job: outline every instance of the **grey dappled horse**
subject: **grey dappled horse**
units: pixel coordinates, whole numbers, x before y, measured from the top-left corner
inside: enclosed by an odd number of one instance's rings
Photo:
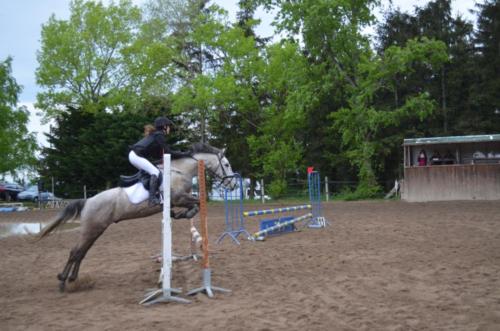
[[[88,199],[80,199],[69,204],[58,216],[55,220],[44,228],[37,238],[42,239],[66,221],[80,217],[80,238],[76,245],[71,249],[69,258],[63,270],[58,276],[60,283],[59,290],[64,291],[66,281],[72,282],[77,279],[80,265],[86,254],[93,244],[99,238],[109,225],[125,220],[145,217],[162,211],[162,205],[149,206],[147,200],[137,204],[131,203],[123,188],[117,187],[102,192]],[[233,173],[230,163],[224,155],[223,151],[206,144],[197,143],[192,146],[192,156],[171,161],[171,207],[181,210],[174,212],[172,208],[171,214],[174,219],[195,217],[199,209],[199,200],[191,194],[192,184],[192,178],[197,175],[198,160],[204,160],[206,168],[211,175],[222,182],[223,186],[233,188],[236,184],[232,177]]]

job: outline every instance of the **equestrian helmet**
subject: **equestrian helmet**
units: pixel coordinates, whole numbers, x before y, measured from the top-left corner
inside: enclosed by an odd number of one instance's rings
[[[168,126],[173,126],[173,122],[169,119],[166,117],[162,116],[157,118],[156,118],[154,122],[154,125],[157,130],[160,130]]]

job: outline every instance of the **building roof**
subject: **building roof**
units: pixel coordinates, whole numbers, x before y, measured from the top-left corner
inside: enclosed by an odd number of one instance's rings
[[[420,138],[404,139],[403,145],[406,146],[420,145],[443,144],[471,143],[484,142],[500,141],[500,134],[493,134],[489,135],[480,135],[458,136],[438,137]]]

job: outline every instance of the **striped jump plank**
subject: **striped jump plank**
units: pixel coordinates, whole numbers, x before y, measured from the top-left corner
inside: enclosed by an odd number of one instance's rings
[[[257,232],[251,235],[250,240],[255,240],[260,237],[270,232],[286,226],[289,225],[308,219],[313,217],[312,213],[308,213],[308,214],[295,218],[289,221],[284,222]]]

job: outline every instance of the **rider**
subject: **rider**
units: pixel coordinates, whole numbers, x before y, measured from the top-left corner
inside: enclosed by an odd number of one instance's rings
[[[183,152],[171,150],[169,146],[167,145],[165,137],[170,133],[173,122],[166,117],[161,116],[155,119],[154,124],[155,130],[130,147],[129,158],[130,163],[137,168],[151,174],[149,185],[149,206],[161,203],[156,194],[159,187],[159,180],[158,180],[160,172],[158,168],[153,165],[148,159],[158,160],[162,158],[163,153],[171,154],[172,159],[177,159],[182,157],[191,156],[190,152]]]

